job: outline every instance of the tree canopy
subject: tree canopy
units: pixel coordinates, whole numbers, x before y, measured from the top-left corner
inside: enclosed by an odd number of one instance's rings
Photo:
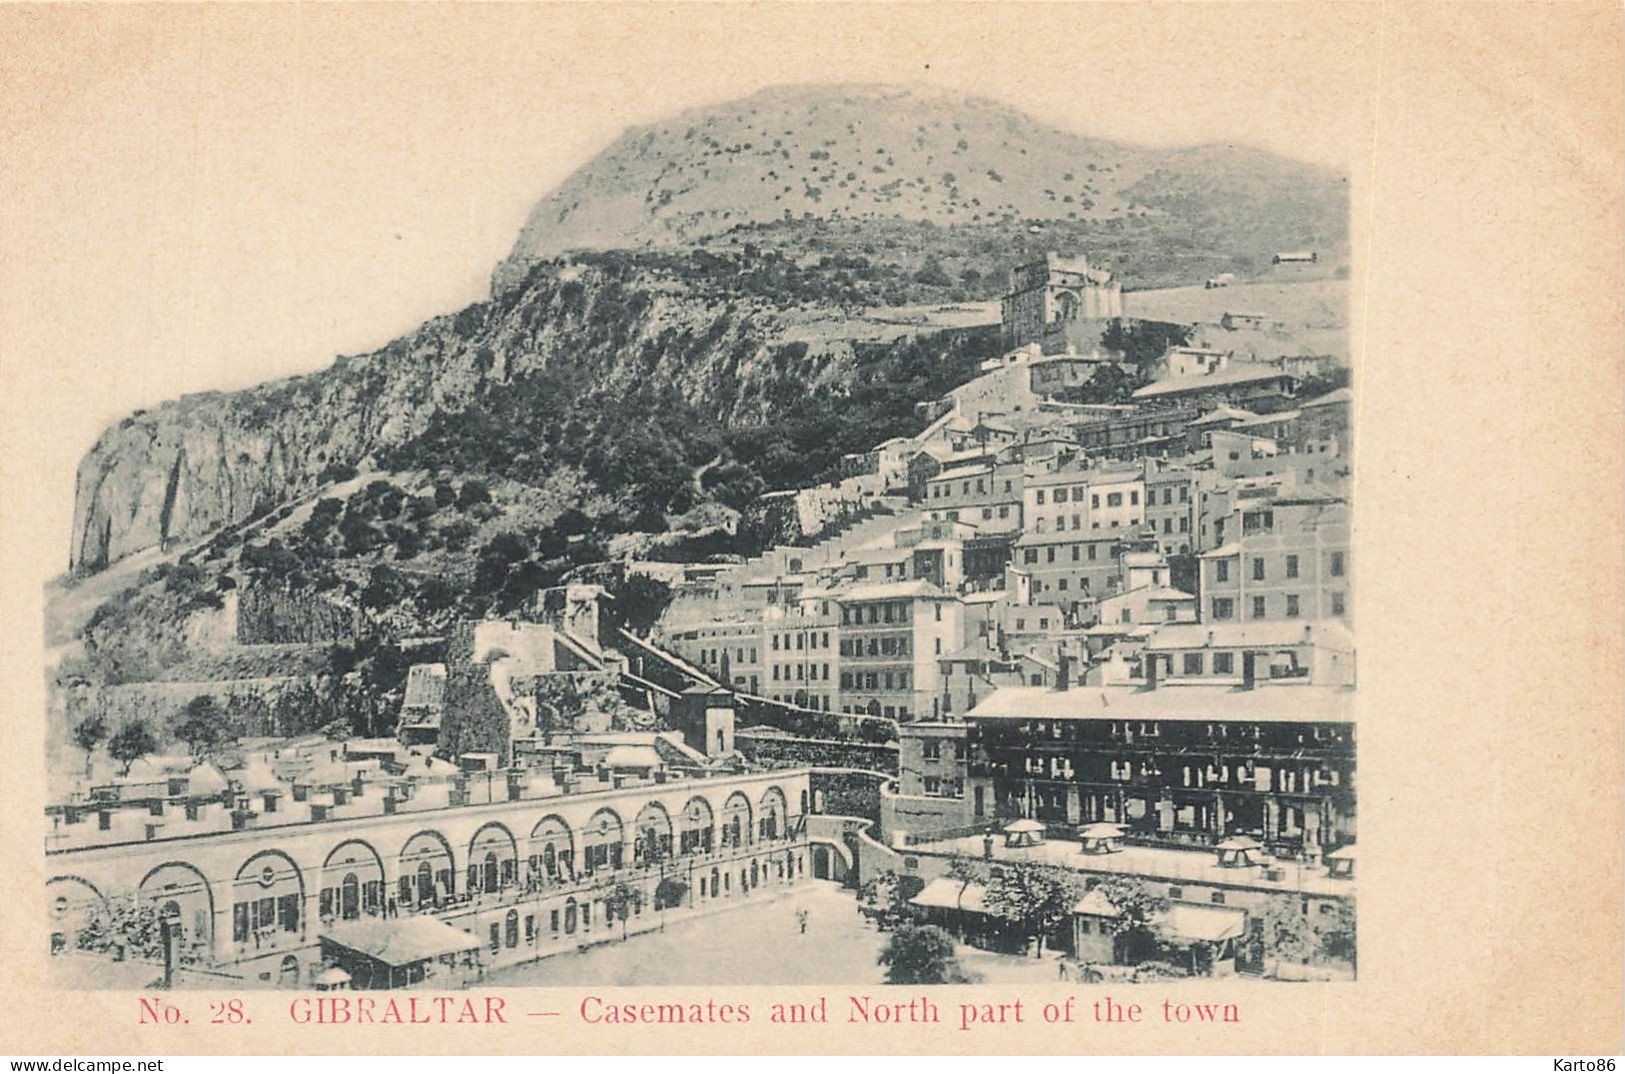
[[[972,982],[975,978],[962,967],[957,959],[954,938],[938,926],[905,924],[893,931],[877,962],[886,967],[885,981],[889,984],[951,984]]]

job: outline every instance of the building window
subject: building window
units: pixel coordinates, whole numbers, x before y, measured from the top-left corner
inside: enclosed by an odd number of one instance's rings
[[[940,740],[927,740],[922,747],[922,755],[925,760],[932,761],[940,760],[941,752]]]
[[[1229,582],[1229,561],[1225,559],[1220,559],[1215,561],[1215,580],[1218,582]]]
[[[1257,619],[1263,619],[1266,615],[1266,598],[1262,596],[1256,596],[1252,598],[1252,618]]]
[[[1300,613],[1299,597],[1295,594],[1288,594],[1286,597],[1286,617],[1297,617]]]
[[[1109,493],[1107,496],[1107,507],[1120,507],[1122,504],[1122,493]]]
[[[1345,614],[1345,609],[1344,594],[1341,592],[1333,592],[1331,595],[1331,611],[1334,616],[1341,616]]]
[[[1285,557],[1285,576],[1288,578],[1297,578],[1299,575],[1299,557],[1294,554],[1290,554]]]
[[[1225,894],[1220,891],[1214,891],[1210,897],[1210,903],[1217,905],[1221,905],[1225,904]]]
[[[1169,899],[1177,900],[1183,898],[1183,887],[1170,885],[1168,892]]]
[[[1044,505],[1046,501],[1045,492],[1041,489],[1036,491],[1036,505]]]
[[[1342,552],[1332,552],[1330,556],[1330,574],[1334,577],[1340,577],[1344,575],[1344,556]]]
[[[1233,673],[1233,654],[1229,652],[1215,652],[1213,656],[1213,671],[1215,675],[1228,675]]]
[[[1252,561],[1252,576],[1253,580],[1265,580],[1265,560],[1261,557],[1254,557]]]
[[[1183,673],[1187,675],[1201,675],[1203,671],[1204,658],[1201,652],[1183,654]]]
[[[1234,603],[1232,598],[1214,598],[1213,603],[1213,619],[1218,620],[1228,620],[1234,618]]]

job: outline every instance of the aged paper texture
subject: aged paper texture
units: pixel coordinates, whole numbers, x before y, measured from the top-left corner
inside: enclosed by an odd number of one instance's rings
[[[1618,1053],[1621,1049],[1621,16],[1613,4],[10,6],[0,11],[0,323],[7,766],[0,787],[8,996],[0,1049],[19,1056],[252,1053]],[[978,984],[887,985],[875,954],[909,928],[946,941],[927,961],[980,974]],[[1063,534],[1111,571],[1066,579]],[[828,1019],[777,1024],[773,1007],[800,1004]],[[681,617],[689,597],[740,611]]]

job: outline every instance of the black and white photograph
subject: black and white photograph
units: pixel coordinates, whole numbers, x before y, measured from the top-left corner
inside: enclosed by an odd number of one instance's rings
[[[1353,982],[1357,973],[1358,809],[1352,414],[1350,161],[1280,125],[1283,101],[1233,83],[1210,115],[1131,108],[1078,62],[1043,84],[955,64],[694,86],[606,103],[594,77],[493,114],[457,72],[419,131],[379,131],[367,100],[295,94],[292,81],[240,92],[211,52],[209,19],[152,64],[181,64],[264,106],[229,125],[175,141],[198,101],[151,103],[136,167],[175,171],[160,218],[86,210],[113,250],[159,238],[181,244],[87,281],[79,347],[120,366],[167,347],[206,357],[121,383],[120,410],[99,414],[62,488],[61,571],[45,587],[47,801],[39,942],[57,989],[444,989],[555,986],[1120,983],[1240,976],[1268,982]],[[436,176],[358,175],[341,198],[302,188],[361,139],[411,170],[454,107],[484,156],[460,161],[450,134]],[[500,139],[580,109],[594,121],[502,165]],[[1223,1021],[1224,1004],[1185,1013]]]

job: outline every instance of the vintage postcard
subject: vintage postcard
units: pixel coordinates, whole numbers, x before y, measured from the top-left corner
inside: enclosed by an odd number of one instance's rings
[[[1057,6],[22,7],[6,10],[6,320],[13,753],[3,809],[22,1002],[38,1013],[4,1032],[6,1051],[193,1053],[367,1051],[1618,1051],[1619,721],[1618,285],[1619,13],[1602,7]],[[1432,209],[1467,159],[1466,231]],[[1541,869],[1565,896],[1566,925],[1540,924]],[[1490,538],[1509,517],[1532,544],[1519,554]]]

